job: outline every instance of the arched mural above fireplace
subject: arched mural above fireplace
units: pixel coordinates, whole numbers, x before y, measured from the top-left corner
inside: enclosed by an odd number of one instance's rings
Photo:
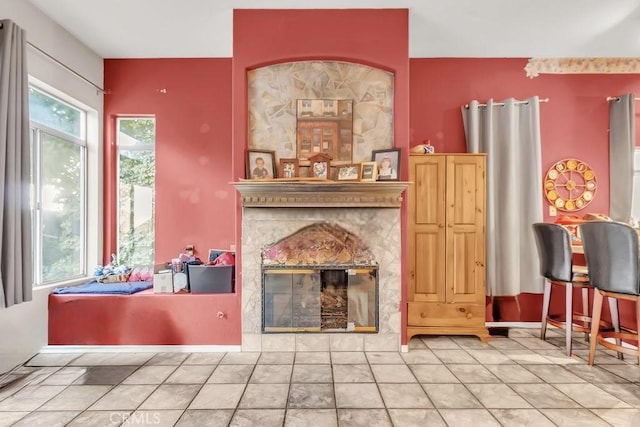
[[[353,101],[353,162],[369,161],[373,150],[393,148],[394,73],[362,64],[338,61],[323,61],[315,60],[290,62],[271,65],[248,71],[248,149],[274,149],[277,158],[295,158],[297,154],[296,115],[297,99],[349,99]]]

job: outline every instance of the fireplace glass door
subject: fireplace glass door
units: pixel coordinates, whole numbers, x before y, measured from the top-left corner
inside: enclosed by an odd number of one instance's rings
[[[378,332],[378,297],[377,268],[355,268],[291,269],[268,268],[263,270],[263,332]]]

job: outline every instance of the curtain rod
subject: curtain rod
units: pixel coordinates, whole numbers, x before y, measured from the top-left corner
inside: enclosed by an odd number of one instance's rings
[[[542,98],[538,100],[540,103],[544,103],[549,102],[549,98]],[[530,102],[528,101],[515,101],[515,104],[527,104]],[[505,103],[494,103],[491,105],[496,106],[505,106]],[[488,105],[486,104],[480,104],[477,106],[481,107],[485,107]],[[469,108],[469,104],[465,104],[463,108]]]
[[[99,93],[105,94],[106,92],[105,90],[91,81],[68,66],[46,52],[35,45],[27,41],[28,46],[34,49],[61,67],[65,69],[76,76],[95,88]]]
[[[84,81],[92,86],[99,92],[105,94],[106,92],[105,90],[91,81],[68,66],[46,52],[35,45],[28,41],[27,40],[27,45],[34,49],[55,63],[73,74]],[[3,29],[3,24],[4,23],[0,22],[0,29]]]
[[[608,102],[613,101],[620,101],[620,97],[607,97],[606,99]],[[639,101],[640,99],[640,97],[635,97],[634,99],[635,101]]]

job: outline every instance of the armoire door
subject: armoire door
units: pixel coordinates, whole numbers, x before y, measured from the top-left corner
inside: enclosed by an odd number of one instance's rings
[[[452,155],[447,157],[446,234],[446,282],[447,303],[476,303],[484,306],[485,290],[485,185],[485,156],[460,156]]]
[[[445,244],[446,230],[445,223],[446,219],[445,204],[446,156],[435,156],[415,157],[411,156],[410,161],[410,178],[408,205],[410,218],[409,223],[409,280],[408,295],[409,301],[420,302],[446,302],[445,277]]]

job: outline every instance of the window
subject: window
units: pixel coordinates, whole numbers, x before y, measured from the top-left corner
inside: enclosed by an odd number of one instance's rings
[[[34,271],[34,284],[38,285],[78,278],[86,274],[86,112],[30,85],[29,96],[32,166],[31,174],[32,188]]]
[[[154,251],[155,229],[154,223],[155,147],[155,118],[138,117],[136,118],[117,118],[118,177],[118,259],[121,264],[133,265],[152,265],[154,261]]]

